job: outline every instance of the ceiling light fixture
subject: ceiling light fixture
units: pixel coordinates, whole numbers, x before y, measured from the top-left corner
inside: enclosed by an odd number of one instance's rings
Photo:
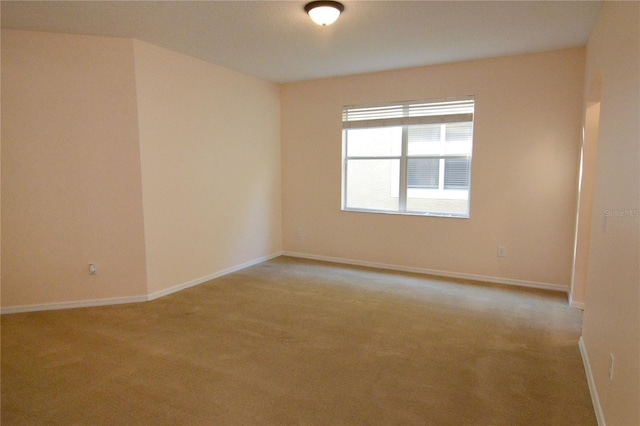
[[[344,6],[340,3],[336,1],[314,1],[307,4],[304,8],[305,11],[315,23],[322,26],[326,26],[331,24],[337,20],[339,16],[344,10]]]

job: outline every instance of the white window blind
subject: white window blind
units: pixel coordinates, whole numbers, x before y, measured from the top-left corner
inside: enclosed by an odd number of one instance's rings
[[[446,100],[428,102],[405,102],[383,105],[359,107],[355,106],[348,106],[343,108],[343,128],[347,129],[352,128],[377,127],[421,124],[473,122],[474,100],[470,98]]]

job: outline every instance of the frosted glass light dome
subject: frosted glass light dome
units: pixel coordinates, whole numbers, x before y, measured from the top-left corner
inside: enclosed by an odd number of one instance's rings
[[[330,25],[336,21],[345,7],[341,3],[334,1],[315,1],[305,5],[305,10],[313,21],[317,24],[323,26]]]

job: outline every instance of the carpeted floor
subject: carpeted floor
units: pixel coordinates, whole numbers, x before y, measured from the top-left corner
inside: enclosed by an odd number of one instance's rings
[[[281,257],[154,301],[138,304],[7,315],[2,316],[2,425],[529,425],[596,425],[578,345],[582,312],[568,307],[565,294],[500,286],[475,284]]]

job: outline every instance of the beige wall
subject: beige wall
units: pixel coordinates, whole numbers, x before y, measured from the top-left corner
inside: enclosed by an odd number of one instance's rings
[[[135,91],[133,46],[131,40],[2,30],[2,306],[42,304],[145,295],[146,287],[141,181]],[[90,263],[97,264],[99,274],[91,276],[87,270]]]
[[[281,252],[280,93],[275,85],[134,40],[3,30],[2,45],[2,150],[2,307],[5,312],[25,308],[60,307],[147,299]],[[97,264],[98,274],[89,275],[88,264]]]
[[[2,256],[1,258],[2,250],[2,225],[1,227],[2,219],[2,208],[0,207],[0,309],[2,305],[2,293],[1,289],[2,287],[2,276],[1,272]],[[1,184],[2,180],[1,178],[2,162],[1,158],[2,144],[2,125],[1,127],[2,119],[2,109],[0,106],[0,206],[2,205],[2,193]],[[0,77],[1,75],[2,64],[1,54],[0,55]],[[0,86],[0,105],[1,105],[2,94],[1,83]],[[0,30],[0,46],[1,46],[2,32]],[[1,47],[0,48],[0,53],[2,49]]]
[[[599,73],[601,77],[601,101],[596,173],[583,331],[583,340],[590,365],[602,413],[607,425],[640,425],[640,218],[638,214],[640,205],[640,2],[604,2],[598,20],[590,38],[587,51],[587,85]],[[610,353],[615,359],[613,381],[609,379]]]
[[[570,286],[581,126],[581,113],[584,67],[584,48],[538,54],[492,59],[288,84],[282,89],[283,185],[283,239],[285,251],[313,255],[515,280]],[[404,216],[341,211],[341,109],[343,105],[462,96],[475,95],[476,105],[471,190],[470,219]],[[497,258],[498,245],[506,246],[507,257]]]
[[[281,249],[280,119],[279,92],[276,85],[253,78],[139,41],[135,41],[136,72],[147,258],[148,290],[152,293],[192,281],[253,260],[278,253]]]

